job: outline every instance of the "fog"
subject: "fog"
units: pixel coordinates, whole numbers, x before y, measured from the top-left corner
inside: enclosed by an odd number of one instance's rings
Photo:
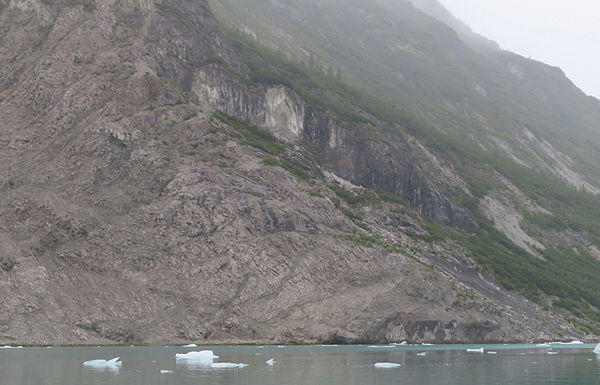
[[[453,15],[465,22],[476,32],[499,43],[502,48],[551,65],[560,67],[575,84],[587,94],[600,98],[600,33],[600,27],[598,21],[600,14],[600,0],[439,0]]]

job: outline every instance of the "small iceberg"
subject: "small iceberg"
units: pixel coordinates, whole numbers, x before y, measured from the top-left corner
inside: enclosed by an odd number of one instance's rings
[[[176,353],[176,359],[189,360],[212,360],[220,357],[215,355],[214,354],[212,350],[204,350],[202,351],[193,351],[186,353]]]
[[[178,365],[185,366],[189,369],[197,369],[208,368],[213,363],[214,359],[219,357],[215,355],[212,350],[205,350],[201,351],[193,351],[186,353],[176,353],[176,364]]]
[[[383,362],[379,362],[381,363],[375,363],[374,366],[375,368],[388,369],[397,368],[401,366],[401,364],[395,363]]]
[[[121,366],[122,365],[122,361],[118,361],[120,357],[117,357],[110,360],[101,359],[97,359],[86,361],[84,362],[84,366],[95,368],[116,368]]]
[[[249,365],[242,363],[233,363],[223,362],[221,363],[214,363],[210,365],[211,368],[218,369],[230,369],[243,368]]]
[[[474,348],[472,349],[466,349],[467,353],[484,353],[484,348]]]
[[[600,343],[594,348],[593,352],[596,353],[600,354]]]
[[[416,354],[419,356],[426,356],[427,354],[427,352],[421,352]]]
[[[536,347],[550,347],[552,346],[548,343],[545,343],[541,344],[537,344]]]
[[[163,374],[174,373],[172,370],[160,370],[160,373]]]
[[[488,354],[494,355],[498,353],[495,351],[487,351],[487,355]]]
[[[197,347],[197,345],[193,343],[191,344],[184,345],[181,347],[187,347],[185,348],[190,347]]]
[[[266,361],[266,363],[267,365],[272,366],[273,366],[273,364],[277,362],[272,358]]]
[[[400,343],[391,343],[388,345],[397,346],[403,346],[408,344],[407,341],[403,341]]]
[[[8,345],[6,345],[1,347],[0,348],[1,349],[21,349],[24,347],[22,346],[16,346],[16,347]]]
[[[550,351],[549,351],[546,353],[550,355],[554,355],[558,354],[558,352]]]
[[[582,341],[574,340],[566,344],[576,345],[580,345],[585,344]]]

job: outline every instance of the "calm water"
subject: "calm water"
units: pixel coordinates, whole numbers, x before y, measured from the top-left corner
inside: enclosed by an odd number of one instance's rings
[[[553,346],[552,354],[547,354],[550,350],[532,345],[451,345],[372,347],[366,346],[292,346],[282,347],[232,346],[203,348],[163,347],[32,348],[16,349],[0,349],[0,385],[75,385],[92,384],[155,385],[203,384],[266,385],[325,384],[330,385],[362,385],[409,384],[413,385],[458,384],[462,385],[477,384],[572,384],[583,385],[600,383],[600,357],[591,351],[596,346],[587,344],[574,346],[566,345]],[[213,369],[175,359],[175,353],[212,349],[220,358],[214,362],[247,363],[247,367],[240,369]],[[110,359],[118,356],[123,360],[121,369],[93,369],[83,366],[84,361],[95,359]],[[402,363],[401,367],[393,369],[381,369],[373,367],[376,362]],[[485,347],[486,353],[467,353],[466,349]],[[271,368],[265,362],[272,357],[276,362]],[[161,374],[160,370],[169,370],[173,372]],[[487,354],[490,350],[497,354]]]

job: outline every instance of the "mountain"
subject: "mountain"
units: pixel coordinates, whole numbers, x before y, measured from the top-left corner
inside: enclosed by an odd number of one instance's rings
[[[583,94],[558,69],[473,41],[406,1],[330,0],[194,0],[104,1],[0,0],[0,211],[0,344],[110,344],[385,342],[511,341],[593,339],[600,333],[600,287],[595,283],[600,269],[598,117],[600,102]]]

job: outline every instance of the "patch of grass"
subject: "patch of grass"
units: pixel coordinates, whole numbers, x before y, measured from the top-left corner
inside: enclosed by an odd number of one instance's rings
[[[396,203],[409,207],[408,203],[398,196],[387,191],[379,189],[376,189],[375,191],[380,200],[386,202],[392,203]]]
[[[361,220],[362,218],[361,216],[355,213],[350,210],[342,210],[343,214],[350,218],[350,219],[354,219]]]
[[[362,191],[357,193],[347,190],[340,185],[336,184],[330,186],[331,190],[340,198],[347,202],[348,204],[353,205],[374,201],[375,197],[371,191],[367,190]]]
[[[307,180],[311,178],[311,174],[305,170],[301,167],[288,161],[282,159],[278,160],[273,158],[266,158],[261,162],[267,165],[281,167],[285,169],[291,173],[295,177],[300,180]]]
[[[279,155],[285,151],[285,147],[273,134],[266,130],[247,122],[217,111],[212,114],[213,117],[230,126],[243,135],[245,139],[239,143],[252,146],[272,155]]]

